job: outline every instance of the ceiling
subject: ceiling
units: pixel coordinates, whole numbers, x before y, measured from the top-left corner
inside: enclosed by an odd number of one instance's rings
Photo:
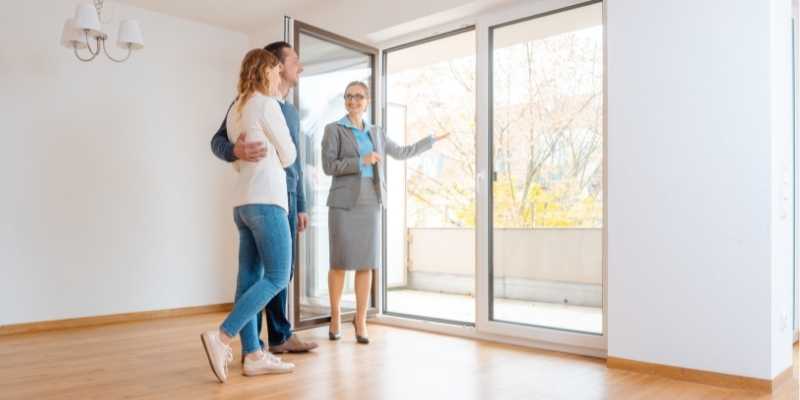
[[[122,3],[181,18],[189,19],[235,31],[250,33],[260,30],[268,23],[281,23],[280,17],[311,6],[315,3],[326,3],[325,1],[315,0],[179,0],[117,0]]]
[[[180,18],[188,19],[256,36],[266,31],[273,37],[275,32],[283,32],[282,17],[288,15],[316,26],[371,44],[473,15],[504,5],[531,0],[330,0],[116,0],[125,4]]]

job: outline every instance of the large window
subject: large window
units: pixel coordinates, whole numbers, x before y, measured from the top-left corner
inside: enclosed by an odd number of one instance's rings
[[[491,55],[491,152],[493,169],[491,199],[491,299],[490,316],[492,320],[602,334],[603,271],[603,57],[602,3],[596,3],[494,27],[490,31]]]
[[[377,101],[370,113],[392,141],[405,146],[433,134],[450,132],[449,138],[436,144],[433,149],[409,160],[386,159],[387,195],[382,227],[383,261],[374,305],[379,306],[385,321],[447,332],[468,332],[549,343],[586,354],[602,355],[604,347],[605,251],[605,96],[603,6],[602,1],[556,0],[549,2],[524,2],[480,15],[466,26],[383,49],[380,75],[375,74],[377,49],[307,28],[295,34],[301,58],[307,67],[298,89],[302,128],[305,136],[303,150],[312,226],[301,241],[299,275],[295,275],[295,320],[302,329],[325,321],[328,314],[326,278],[328,246],[324,199],[331,181],[319,169],[319,141],[323,123],[336,119],[341,109],[340,87],[354,79],[370,81]],[[349,311],[353,305],[351,289],[346,291],[342,307]],[[463,325],[457,328],[429,322]]]

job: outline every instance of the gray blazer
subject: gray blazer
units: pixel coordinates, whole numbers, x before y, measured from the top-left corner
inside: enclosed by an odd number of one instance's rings
[[[322,142],[322,162],[324,173],[333,177],[332,183],[327,201],[327,207],[351,209],[355,204],[360,191],[361,179],[361,158],[359,157],[357,141],[351,129],[334,122],[326,125]],[[373,181],[379,189],[378,193],[380,203],[385,207],[386,191],[385,161],[387,155],[399,160],[404,160],[422,153],[432,148],[434,141],[432,136],[427,137],[411,145],[401,146],[386,137],[380,127],[372,127],[369,132],[375,150],[381,157],[381,161],[373,165]]]

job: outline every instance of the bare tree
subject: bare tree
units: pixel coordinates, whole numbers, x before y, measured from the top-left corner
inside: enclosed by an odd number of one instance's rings
[[[495,49],[493,71],[493,152],[497,177],[494,183],[494,222],[496,227],[531,227],[562,226],[597,227],[602,221],[602,72],[601,31],[597,29],[562,34]],[[417,222],[430,226],[473,226],[474,218],[464,217],[475,210],[475,57],[464,57],[405,72],[390,80],[390,87],[402,87],[407,95],[404,102],[408,109],[407,129],[410,134],[409,141],[437,131],[450,131],[451,139],[436,148],[441,167],[432,172],[425,168],[425,158],[407,162],[408,173],[409,211],[423,216]],[[438,218],[430,220],[432,211]]]

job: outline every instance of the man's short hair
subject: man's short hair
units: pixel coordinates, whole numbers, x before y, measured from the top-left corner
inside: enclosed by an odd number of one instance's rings
[[[282,64],[285,60],[286,55],[283,49],[286,48],[293,48],[290,44],[284,41],[278,41],[269,44],[264,47],[264,50],[268,51],[278,58]]]

